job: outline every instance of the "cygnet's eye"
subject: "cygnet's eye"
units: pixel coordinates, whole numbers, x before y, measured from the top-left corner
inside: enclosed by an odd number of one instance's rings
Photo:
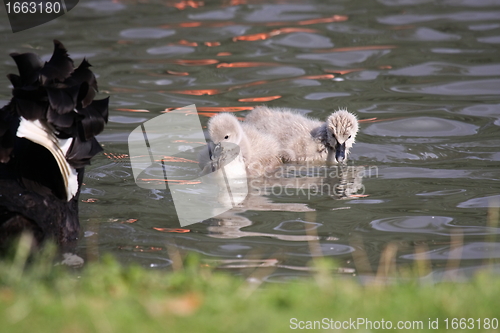
[[[351,137],[351,135],[349,135],[348,139],[352,138]]]
[[[228,139],[229,137],[229,135],[227,135],[223,138]]]

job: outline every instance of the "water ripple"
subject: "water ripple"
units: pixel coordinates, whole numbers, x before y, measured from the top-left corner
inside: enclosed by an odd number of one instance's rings
[[[395,15],[383,17],[377,19],[378,22],[383,24],[398,25],[405,25],[439,20],[440,21],[444,21],[446,20],[459,22],[476,21],[481,21],[492,20],[496,21],[500,15],[499,11],[466,11],[462,12],[453,13],[445,14],[407,14]]]
[[[359,51],[339,52],[320,54],[300,54],[296,56],[297,59],[304,60],[312,60],[330,64],[341,67],[346,67],[354,64],[366,62],[369,59],[374,60],[390,53],[390,50],[365,50],[363,51]]]
[[[500,258],[500,243],[472,242],[453,249],[447,247],[425,252],[425,256],[432,260],[448,260],[451,258],[459,258],[462,260],[472,260],[496,258]],[[415,254],[409,254],[407,255],[402,255],[401,258],[410,259],[417,259]]]
[[[397,217],[386,218],[375,220],[370,222],[370,226],[374,229],[386,232],[410,233],[415,234],[424,233],[438,235],[444,235],[448,236],[453,234],[453,229],[461,229],[465,235],[481,235],[500,234],[500,228],[494,228],[478,226],[458,226],[451,223],[455,220],[451,217],[443,216],[399,216]]]
[[[477,39],[480,42],[494,44],[500,44],[500,36],[491,36],[489,37],[481,37]]]
[[[148,118],[137,117],[121,116],[110,116],[109,118],[109,122],[111,122],[123,124],[129,124],[142,123],[148,120]]]
[[[392,91],[408,93],[414,93],[435,95],[458,96],[466,96],[489,95],[498,96],[498,86],[500,86],[500,79],[489,79],[487,80],[480,80],[462,81],[442,84],[434,85],[436,84],[414,85],[410,85],[398,86],[390,88]]]
[[[444,196],[457,194],[466,192],[466,190],[464,189],[452,189],[448,190],[443,190],[428,192],[417,193],[416,195],[422,196],[426,196],[430,197],[435,196]]]
[[[81,3],[80,3],[78,7],[93,9],[96,13],[118,12],[119,11],[123,10],[127,7],[124,4],[112,1],[86,1]]]
[[[192,14],[188,15],[189,18],[193,20],[227,20],[234,19],[237,11],[239,7],[230,7],[220,10],[206,11],[202,13],[196,14]]]
[[[120,32],[120,36],[128,38],[137,39],[158,39],[167,37],[175,34],[175,30],[168,30],[156,28],[134,28],[130,29],[127,29]]]
[[[455,136],[472,135],[476,134],[479,127],[471,124],[467,124],[460,121],[428,117],[417,117],[411,118],[372,124],[362,131],[368,135],[380,136],[403,137],[428,137]]]
[[[263,22],[286,21],[294,21],[317,18],[318,16],[316,7],[312,5],[293,5],[289,4],[283,5],[276,5],[264,5],[256,7],[254,11],[245,16],[245,21],[250,22]],[[306,13],[311,12],[313,13]]]
[[[333,243],[328,243],[321,242],[319,245],[321,252],[315,254],[311,253],[308,245],[307,244],[302,247],[294,247],[294,252],[287,252],[286,255],[301,256],[339,256],[348,254],[354,252],[354,248],[350,246],[341,244]]]
[[[445,234],[449,234],[449,231],[453,218],[444,216],[399,216],[401,217],[386,218],[375,220],[370,223],[371,227],[377,230],[392,232],[403,232],[422,233]]]
[[[305,33],[293,33],[280,38],[276,39],[272,42],[279,45],[295,47],[300,48],[322,48],[333,47],[334,45],[328,37],[317,35],[319,34]]]
[[[344,96],[348,96],[352,95],[350,93],[334,92],[318,92],[316,93],[312,93],[305,96],[304,97],[305,99],[310,100],[321,100],[329,98]]]
[[[489,24],[484,24],[470,25],[469,28],[470,30],[477,31],[481,31],[492,30],[500,27],[500,24],[497,24],[491,23]],[[497,1],[495,0],[494,0],[492,1]]]
[[[456,206],[459,208],[481,208],[496,207],[500,207],[500,195],[493,195],[495,196],[490,196],[471,199],[461,203]]]
[[[425,41],[455,41],[461,39],[460,35],[448,33],[444,33],[433,29],[427,28],[419,28],[409,35],[405,32],[395,36],[396,39],[406,40]]]
[[[496,76],[500,75],[500,64],[474,65],[469,66],[454,64],[447,62],[428,62],[425,63],[388,71],[388,74],[400,76],[417,76],[440,75],[455,75],[462,76],[466,75],[471,76]]]
[[[386,167],[378,169],[378,175],[380,178],[391,179],[416,178],[433,178],[435,179],[466,178],[470,177],[472,172],[467,170],[436,169],[423,168],[413,167]]]
[[[161,55],[168,54],[177,55],[188,54],[194,52],[195,48],[191,47],[183,46],[170,45],[168,46],[156,47],[147,49],[147,53],[154,55]],[[157,38],[161,38],[163,37],[159,37]]]
[[[274,227],[273,229],[277,231],[292,232],[304,233],[307,230],[312,230],[316,229],[322,225],[321,223],[309,222],[298,219],[297,220],[293,220],[285,221],[281,222],[278,226]]]

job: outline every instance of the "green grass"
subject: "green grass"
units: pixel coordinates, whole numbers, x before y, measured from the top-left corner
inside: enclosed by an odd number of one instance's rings
[[[257,287],[243,279],[208,268],[195,258],[188,257],[183,269],[170,273],[146,270],[135,266],[124,267],[110,257],[104,257],[100,263],[91,263],[79,271],[53,265],[49,255],[41,255],[30,264],[26,264],[26,252],[19,251],[14,259],[0,262],[0,332],[120,332],[273,332],[306,331],[298,329],[290,330],[301,321],[320,321],[324,318],[343,321],[365,318],[373,322],[392,321],[393,331],[410,331],[394,329],[399,321],[422,321],[424,331],[446,331],[445,319],[448,319],[449,331],[457,332],[462,330],[452,328],[452,318],[472,318],[476,329],[466,331],[495,331],[482,328],[478,330],[478,318],[483,326],[489,318],[500,319],[500,277],[484,272],[467,283],[420,284],[416,279],[402,279],[390,285],[361,285],[355,279],[343,278],[330,274],[329,263],[319,262],[317,274],[309,280],[278,284],[265,284]],[[429,319],[438,320],[439,330],[428,330]],[[367,326],[361,325],[356,329],[337,331],[368,332]],[[298,318],[292,324],[290,318]]]

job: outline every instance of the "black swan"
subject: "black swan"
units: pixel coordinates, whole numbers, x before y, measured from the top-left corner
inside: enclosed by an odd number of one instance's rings
[[[18,68],[19,75],[11,74],[8,77],[13,87],[11,101],[0,110],[0,248],[4,248],[23,231],[31,232],[37,245],[50,238],[60,244],[75,241],[79,237],[78,203],[84,172],[84,167],[89,164],[92,157],[103,149],[94,137],[101,132],[108,120],[108,106],[109,98],[94,100],[97,90],[97,83],[88,61],[84,59],[76,69],[62,42],[54,40],[54,51],[50,60],[44,63],[33,53],[11,54]]]

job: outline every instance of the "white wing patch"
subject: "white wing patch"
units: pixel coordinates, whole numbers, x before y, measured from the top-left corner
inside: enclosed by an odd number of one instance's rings
[[[77,172],[67,161],[65,156],[73,141],[73,138],[65,139],[58,139],[54,133],[55,130],[47,123],[43,123],[38,120],[31,121],[21,117],[21,121],[16,134],[20,138],[25,138],[48,149],[52,154],[56,160],[63,178],[65,187],[66,187],[67,200],[70,201],[78,191],[78,187]]]

